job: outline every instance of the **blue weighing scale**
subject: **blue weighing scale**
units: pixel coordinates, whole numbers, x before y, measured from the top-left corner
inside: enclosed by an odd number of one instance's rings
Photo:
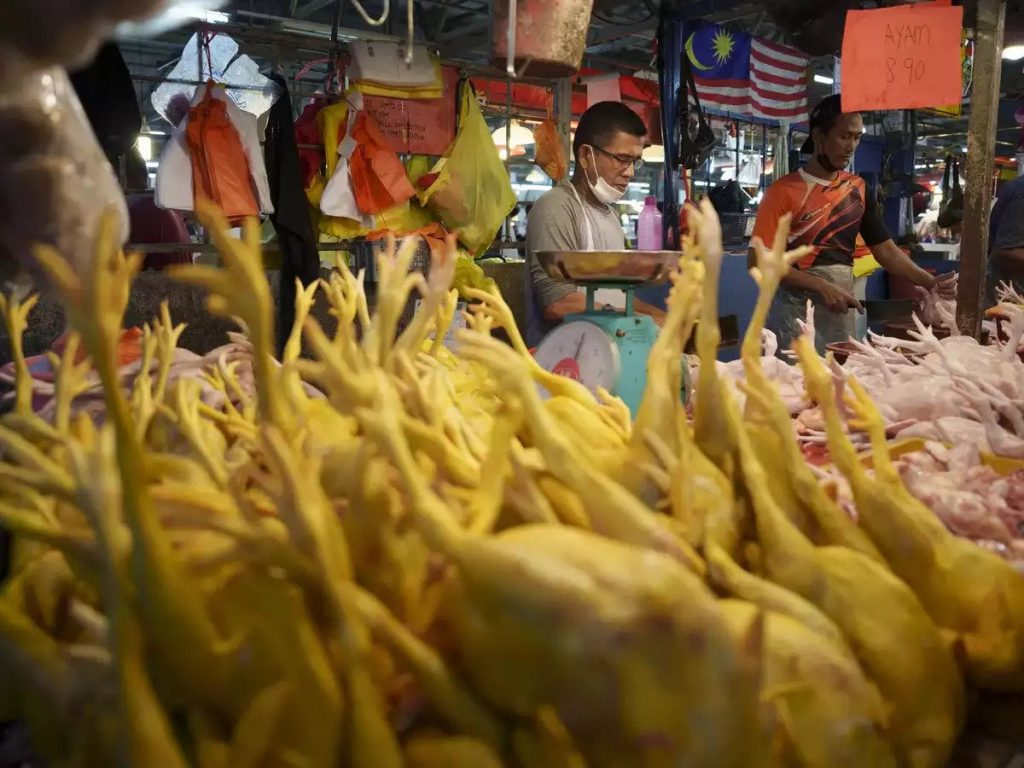
[[[586,306],[582,313],[571,315],[542,339],[535,352],[535,359],[544,369],[579,381],[593,393],[600,387],[623,400],[635,418],[639,408],[646,384],[648,357],[659,330],[650,317],[634,313],[634,293],[638,286],[666,283],[679,258],[678,251],[580,251],[576,252],[538,252],[537,259],[550,277],[575,283],[586,290]],[[594,295],[601,289],[619,290],[625,294],[625,308],[597,308]]]

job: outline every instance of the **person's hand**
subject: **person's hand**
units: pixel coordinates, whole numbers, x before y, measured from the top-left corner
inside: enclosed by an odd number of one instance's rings
[[[940,298],[947,299],[955,299],[957,294],[958,277],[958,273],[952,272],[937,276],[930,288],[935,291]]]
[[[831,312],[842,314],[852,308],[863,314],[864,308],[854,295],[822,279],[817,291],[821,299],[821,303]]]

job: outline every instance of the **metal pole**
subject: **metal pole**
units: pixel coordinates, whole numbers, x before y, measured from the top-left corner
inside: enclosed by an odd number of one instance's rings
[[[203,77],[203,72],[204,67],[203,50],[205,41],[206,27],[204,24],[198,24],[197,29],[198,33],[197,38],[197,43],[198,77],[204,85],[207,80],[213,78],[212,67],[207,79]]]
[[[505,164],[506,172],[511,180],[510,166],[512,153],[511,140],[512,114],[512,78],[506,77],[506,96],[505,149],[506,153]],[[504,228],[504,238],[506,241],[514,239],[513,234],[512,217],[513,213],[518,213],[518,206],[505,217]]]
[[[506,77],[506,93],[505,116],[505,147],[506,151],[505,166],[507,172],[509,171],[511,156],[511,145],[512,105],[512,80]]]
[[[740,161],[740,142],[742,129],[739,120],[734,121],[735,137],[735,156],[734,179],[739,182]]]
[[[762,163],[762,167],[761,176],[759,180],[759,191],[763,192],[766,186],[767,158],[767,126],[762,124],[762,145],[761,149]],[[774,162],[779,162],[779,158],[775,158]]]
[[[570,137],[572,114],[572,80],[568,78],[563,78],[555,81],[553,90],[555,119],[557,124],[559,137],[562,141],[563,149],[567,161],[572,161],[572,157]]]
[[[966,178],[964,192],[964,217],[962,226],[957,314],[957,324],[962,333],[980,338],[981,320],[987,263],[989,214],[992,194],[991,180],[995,149],[995,132],[998,116],[1001,69],[1001,55],[1004,36],[1006,0],[978,0],[974,72],[967,143]]]

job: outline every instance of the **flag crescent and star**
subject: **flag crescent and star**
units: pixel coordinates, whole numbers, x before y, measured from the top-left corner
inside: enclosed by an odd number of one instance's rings
[[[806,115],[807,101],[808,57],[793,47],[711,23],[703,23],[691,28],[684,45],[685,54],[693,70],[693,75],[701,101],[729,112],[786,121],[800,119]]]
[[[687,55],[692,65],[698,70],[705,71],[712,69],[712,67],[704,65],[698,60],[696,55],[693,50],[693,42],[695,33],[691,33],[686,42],[685,47]]]

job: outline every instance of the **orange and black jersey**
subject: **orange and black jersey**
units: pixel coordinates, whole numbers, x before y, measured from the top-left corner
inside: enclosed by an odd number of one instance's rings
[[[874,203],[867,194],[864,180],[856,175],[841,171],[833,181],[820,180],[801,169],[784,177],[767,188],[758,210],[753,234],[767,244],[773,242],[779,217],[787,213],[793,214],[788,248],[804,245],[813,246],[814,252],[797,264],[801,269],[813,265],[852,264],[859,233],[869,248],[891,239]]]

